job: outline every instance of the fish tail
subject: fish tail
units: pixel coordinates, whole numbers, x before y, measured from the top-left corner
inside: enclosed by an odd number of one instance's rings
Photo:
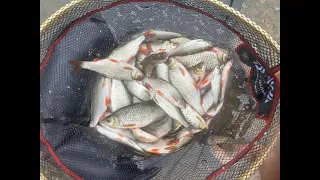
[[[73,72],[74,70],[74,72],[78,72],[82,69],[83,63],[86,61],[80,61],[72,60],[68,62],[74,66]]]

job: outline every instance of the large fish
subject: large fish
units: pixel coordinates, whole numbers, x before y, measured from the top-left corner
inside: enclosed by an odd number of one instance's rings
[[[93,84],[93,89],[91,97],[91,118],[90,127],[94,127],[97,125],[98,121],[103,119],[105,117],[108,106],[110,101],[111,95],[111,80],[100,75],[98,75],[96,80]]]
[[[175,56],[176,59],[187,68],[191,68],[196,65],[202,62],[205,67],[205,70],[209,71],[214,69],[215,67],[219,65],[219,62],[215,53],[211,51],[202,51],[204,52],[200,52],[188,55],[182,56]]]
[[[208,129],[208,127],[205,121],[201,116],[201,115],[196,112],[189,104],[186,104],[186,108],[182,109],[181,110],[182,113],[187,121],[188,122],[194,127],[198,129]]]
[[[203,62],[200,63],[193,67],[188,70],[191,76],[198,85],[199,85],[199,84],[202,80],[205,73],[205,67]]]
[[[184,108],[185,106],[185,101],[183,97],[175,87],[171,84],[165,81],[160,79],[148,78],[147,77],[142,80],[142,81],[145,86],[150,90],[153,89],[157,93],[165,98],[174,105],[180,108]]]
[[[205,114],[205,113],[201,106],[201,100],[200,91],[198,86],[184,66],[172,57],[167,61],[169,68],[169,80],[172,85],[177,89],[188,104],[189,104],[201,115]]]
[[[165,63],[162,63],[158,64],[155,68],[156,74],[156,78],[159,79],[166,80],[164,81],[169,82],[169,78],[168,71],[169,71],[168,67]]]
[[[166,114],[162,109],[162,108],[158,106],[155,102],[151,101],[145,101],[147,102],[143,102],[124,107],[120,109],[119,109],[110,115],[99,122],[101,124],[105,124],[110,126],[114,128],[139,128],[147,126],[155,122],[164,118]]]
[[[173,125],[173,119],[169,116],[167,116],[161,120],[158,121],[148,126],[141,128],[143,130],[159,138],[160,138],[166,135],[170,132]]]
[[[124,135],[118,132],[115,132],[111,130],[106,128],[99,125],[97,125],[96,128],[97,131],[103,135],[115,141],[120,143],[131,147],[138,151],[143,153],[144,151],[132,140],[128,138]]]
[[[145,40],[145,37],[143,36],[139,36],[133,40],[121,46],[120,46],[112,51],[111,54],[108,55],[108,58],[112,59],[116,59],[121,61],[128,62],[132,61],[136,55],[139,49],[139,45]]]
[[[87,69],[93,71],[94,71],[104,76],[104,77],[111,78],[119,80],[140,80],[144,78],[143,74],[140,70],[133,66],[125,62],[123,62],[113,59],[104,59],[102,60],[95,60],[91,62],[85,61],[71,61],[69,62],[75,66],[75,67],[74,71],[78,71],[83,68],[83,69]]]
[[[141,142],[149,143],[153,143],[157,141],[158,139],[159,138],[155,136],[138,128],[133,128],[132,131],[133,134],[136,139]]]
[[[161,31],[159,31],[150,29],[145,32],[144,31],[145,40],[148,41],[164,40],[168,40],[174,38],[180,37],[183,35],[181,34],[173,32]]]
[[[183,125],[186,127],[189,127],[189,125],[188,123],[181,112],[180,108],[174,105],[161,95],[157,93],[156,92],[155,90],[151,89],[150,92],[153,99],[169,116],[178,121]]]
[[[224,67],[222,71],[221,87],[221,92],[220,101],[223,101],[225,94],[226,87],[228,80],[229,74],[230,76],[230,71],[232,66],[232,62],[230,61],[228,61]]]
[[[131,96],[122,82],[118,80],[114,79],[112,80],[111,97],[111,108],[113,112],[114,112],[123,107],[128,106],[132,104],[132,98]]]
[[[146,87],[141,84],[143,83],[133,80],[131,81],[123,81],[123,82],[128,90],[130,91],[130,93],[142,101],[147,101],[151,100],[150,92],[149,91]]]
[[[174,50],[170,51],[169,55],[170,57],[175,56],[181,56],[188,55],[200,52],[205,51],[213,47],[213,46],[211,43],[207,42],[202,39],[195,39],[197,40],[192,40],[182,44],[176,48]]]

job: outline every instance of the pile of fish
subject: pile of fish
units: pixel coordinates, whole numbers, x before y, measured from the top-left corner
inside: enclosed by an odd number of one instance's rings
[[[232,64],[227,53],[212,44],[201,39],[192,38],[175,32],[158,31],[150,29],[127,43],[116,48],[104,59],[95,59],[91,61],[70,61],[75,67],[75,71],[85,69],[97,72],[97,78],[93,85],[91,109],[91,127],[95,127],[98,132],[113,140],[133,148],[140,153],[149,154],[162,154],[174,152],[191,141],[194,134],[207,129],[211,119],[222,109],[226,85]]]

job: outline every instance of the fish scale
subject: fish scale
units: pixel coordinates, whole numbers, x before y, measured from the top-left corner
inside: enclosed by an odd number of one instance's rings
[[[111,96],[111,107],[112,111],[115,111],[123,107],[128,106],[132,104],[132,99],[131,95],[130,95],[122,82],[118,80],[113,79],[112,81]]]

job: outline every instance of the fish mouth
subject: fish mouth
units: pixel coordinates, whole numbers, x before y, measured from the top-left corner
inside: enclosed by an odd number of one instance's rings
[[[137,71],[132,71],[132,78],[135,80],[141,81],[144,77],[145,76],[141,73]]]

